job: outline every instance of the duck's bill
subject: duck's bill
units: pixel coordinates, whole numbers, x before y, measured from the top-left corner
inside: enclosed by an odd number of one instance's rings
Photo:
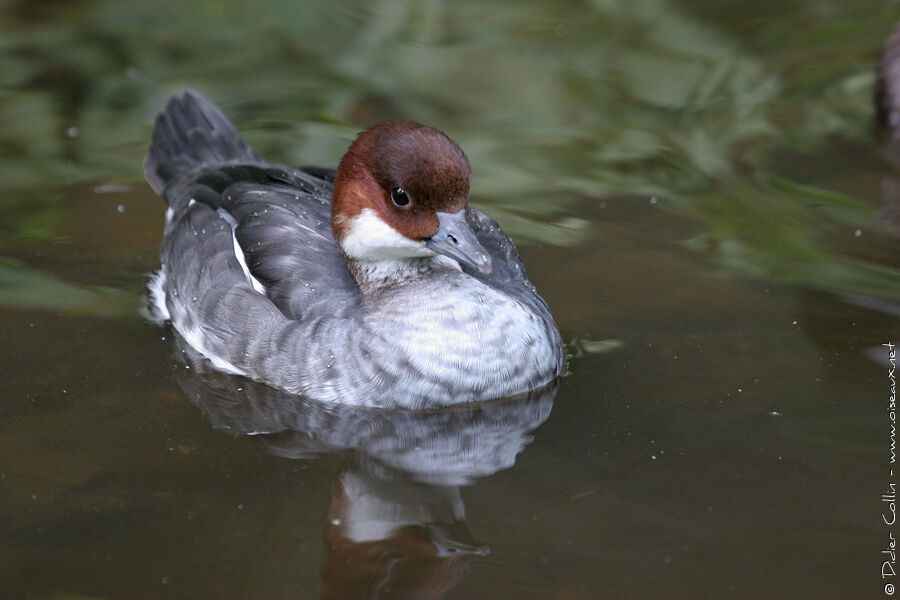
[[[425,241],[427,247],[435,252],[449,257],[486,275],[492,273],[492,260],[486,251],[477,239],[466,218],[466,209],[455,213],[435,212],[439,220],[439,225],[437,233]]]

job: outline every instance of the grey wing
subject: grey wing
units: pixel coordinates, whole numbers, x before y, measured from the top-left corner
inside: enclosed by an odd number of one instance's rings
[[[492,257],[494,267],[490,275],[485,275],[468,267],[463,267],[466,273],[507,294],[533,310],[542,320],[548,335],[557,349],[557,360],[560,373],[564,370],[565,359],[562,350],[562,339],[548,306],[527,277],[524,265],[514,244],[494,219],[479,209],[470,208],[470,223],[477,239]]]
[[[533,301],[537,299],[546,311],[546,306],[537,294],[536,290],[527,278],[524,267],[516,247],[494,219],[479,209],[470,208],[470,223],[478,240],[493,258],[493,269],[490,275],[484,275],[477,271],[468,268],[464,269],[467,273],[533,307]]]
[[[297,169],[305,174],[311,175],[332,184],[334,183],[336,176],[336,169],[330,167],[308,166],[302,166]]]
[[[194,187],[216,192],[211,194],[192,188],[192,197],[211,205],[234,227],[235,238],[244,254],[249,271],[265,288],[266,294],[285,316],[295,319],[316,314],[338,315],[348,306],[358,301],[358,289],[348,270],[342,253],[331,234],[331,182],[301,170],[285,167],[231,166],[198,178]]]

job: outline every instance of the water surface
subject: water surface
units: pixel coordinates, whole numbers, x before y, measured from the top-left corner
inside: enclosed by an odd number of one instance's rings
[[[233,2],[145,2],[3,3],[0,7],[0,378],[0,596],[14,598],[757,598],[845,598],[883,594],[882,550],[896,532],[883,523],[881,495],[889,486],[888,356],[881,344],[900,341],[897,174],[873,129],[874,66],[882,41],[900,15],[889,2],[763,2],[416,3],[399,1],[371,3],[275,2],[249,9]],[[220,103],[261,154],[278,162],[334,164],[357,130],[381,118],[414,118],[441,127],[462,144],[474,166],[473,202],[497,217],[519,246],[530,276],[550,305],[571,352],[571,374],[545,396],[443,415],[345,414],[290,403],[245,381],[222,379],[182,352],[172,331],[146,323],[141,312],[146,274],[157,267],[163,205],[141,181],[140,164],[154,116],[170,92],[195,86]]]

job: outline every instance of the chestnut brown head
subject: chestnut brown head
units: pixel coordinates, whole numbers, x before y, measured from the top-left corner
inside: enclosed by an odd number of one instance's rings
[[[459,146],[439,130],[409,121],[388,121],[374,126],[359,135],[340,162],[335,181],[332,212],[334,236],[348,257],[355,260],[373,261],[432,256],[437,253],[444,254],[481,270],[490,269],[486,253],[467,224],[469,186],[471,171],[467,158]]]

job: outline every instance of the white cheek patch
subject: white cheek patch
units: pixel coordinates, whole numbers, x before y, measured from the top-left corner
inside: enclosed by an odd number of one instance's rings
[[[341,243],[342,248],[348,257],[363,261],[393,260],[397,259],[435,256],[434,252],[426,247],[424,242],[407,238],[398,232],[380,218],[375,211],[369,208],[364,208],[359,215],[345,220],[346,226],[345,233]]]

